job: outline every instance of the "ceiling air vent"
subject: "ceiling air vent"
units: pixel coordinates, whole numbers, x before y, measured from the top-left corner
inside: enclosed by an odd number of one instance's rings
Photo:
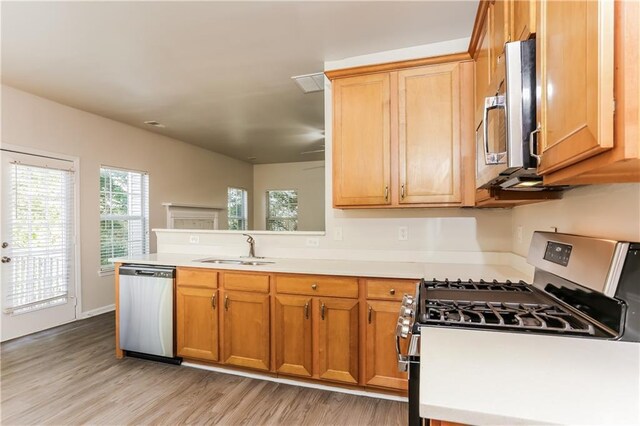
[[[301,89],[304,93],[308,93],[319,92],[324,90],[324,74],[322,72],[318,73],[295,76],[291,77]]]
[[[153,120],[149,120],[151,121],[145,121],[144,124],[149,125],[154,127],[163,128],[165,127],[165,125],[160,123],[160,122]]]

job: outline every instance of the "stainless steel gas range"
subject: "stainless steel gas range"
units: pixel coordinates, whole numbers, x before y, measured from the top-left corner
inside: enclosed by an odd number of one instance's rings
[[[396,332],[399,370],[409,372],[409,425],[421,425],[425,420],[419,416],[420,384],[420,345],[421,329],[431,327],[516,333],[533,333],[578,338],[640,342],[640,243],[631,243],[557,233],[536,232],[533,236],[527,261],[536,268],[533,283],[451,279],[424,281],[417,284],[415,295],[404,295]],[[401,339],[409,339],[408,353],[400,353]]]

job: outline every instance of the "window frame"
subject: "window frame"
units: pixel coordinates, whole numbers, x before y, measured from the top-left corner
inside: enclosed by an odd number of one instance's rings
[[[299,222],[299,208],[298,189],[271,189],[266,191],[266,205],[265,224],[265,228],[267,231],[280,232],[290,232],[297,231]],[[291,192],[295,193],[296,198],[296,202],[295,207],[296,215],[289,217],[283,217],[271,216],[270,199],[270,192]],[[289,221],[293,220],[295,229],[286,231],[278,230],[274,231],[270,226],[270,222],[275,220]]]
[[[249,209],[248,204],[249,201],[247,189],[241,187],[229,186],[227,188],[227,230],[235,230],[248,231],[248,213]],[[243,216],[239,217],[230,215],[231,210],[229,207],[229,194],[230,190],[242,191],[242,198]],[[229,224],[233,220],[237,220],[244,225],[238,229],[231,229]]]
[[[106,220],[115,220],[128,221],[140,220],[141,228],[141,253],[129,253],[125,256],[133,256],[143,254],[148,254],[150,250],[149,215],[149,175],[148,171],[127,169],[102,164],[99,169],[98,191],[99,193],[99,207],[102,200],[103,194],[100,184],[100,180],[102,177],[103,170],[122,172],[141,175],[140,206],[141,215],[137,215],[127,214],[128,215],[108,214],[100,213],[99,244],[99,268],[98,273],[100,276],[113,274],[115,270],[115,265],[111,263],[102,264],[103,243],[101,234],[102,230],[102,222]],[[112,249],[111,255],[107,259],[115,256]],[[127,238],[127,243],[131,240]],[[113,238],[109,241],[113,242]],[[126,193],[131,195],[131,192]]]

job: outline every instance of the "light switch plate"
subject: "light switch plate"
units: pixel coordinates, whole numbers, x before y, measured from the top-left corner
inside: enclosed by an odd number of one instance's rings
[[[408,238],[408,227],[406,226],[402,226],[398,227],[398,240],[402,241],[406,241]]]
[[[516,231],[516,240],[518,244],[521,244],[523,241],[523,227],[521,226],[517,226]]]
[[[190,235],[189,238],[189,243],[194,244],[199,244],[199,236],[197,235]]]

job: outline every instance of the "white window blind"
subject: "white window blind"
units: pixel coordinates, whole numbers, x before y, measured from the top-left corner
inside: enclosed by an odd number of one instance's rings
[[[247,202],[247,191],[243,189],[228,187],[228,229],[233,230],[246,230],[247,228],[248,207]]]
[[[2,267],[11,267],[5,289],[5,313],[19,313],[43,308],[67,302],[69,289],[73,282],[74,254],[74,173],[70,166],[67,170],[11,163],[9,173],[10,186],[8,231],[11,241],[6,252],[11,262]]]
[[[137,255],[148,253],[149,243],[148,220],[148,177],[146,173],[102,167],[100,171],[100,213],[101,217],[100,230],[100,271],[109,271],[114,269],[114,265],[110,262],[108,258]]]
[[[296,190],[271,190],[267,192],[267,208],[266,229],[272,231],[296,231],[298,227],[298,196]]]

